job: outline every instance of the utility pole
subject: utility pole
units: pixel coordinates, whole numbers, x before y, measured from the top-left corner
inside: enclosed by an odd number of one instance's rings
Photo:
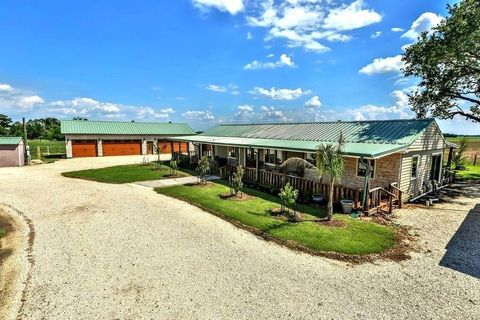
[[[29,164],[30,162],[30,155],[29,150],[27,133],[27,129],[25,121],[25,117],[22,118],[24,137],[24,152],[25,162]]]

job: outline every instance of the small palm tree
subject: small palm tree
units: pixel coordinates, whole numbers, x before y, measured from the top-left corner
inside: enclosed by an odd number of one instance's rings
[[[327,220],[330,221],[333,215],[333,194],[335,182],[335,179],[338,179],[342,177],[344,166],[344,162],[341,154],[344,143],[343,136],[341,132],[337,144],[338,145],[331,144],[319,145],[316,153],[317,165],[320,175],[324,176],[324,175],[328,176],[329,180],[329,192],[327,208]]]

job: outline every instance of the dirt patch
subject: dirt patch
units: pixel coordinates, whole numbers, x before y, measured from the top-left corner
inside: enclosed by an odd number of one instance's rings
[[[246,194],[247,193],[243,193],[240,195],[234,195],[227,193],[229,194],[219,194],[219,197],[224,200],[239,201],[244,201],[253,199],[256,197]]]
[[[21,267],[19,265],[19,257],[21,254],[21,249],[23,245],[24,239],[21,232],[22,228],[19,221],[8,214],[0,208],[0,229],[2,233],[2,236],[0,240],[0,319],[13,319],[16,315],[16,308],[15,303],[16,297],[20,293],[18,289],[19,287]]]

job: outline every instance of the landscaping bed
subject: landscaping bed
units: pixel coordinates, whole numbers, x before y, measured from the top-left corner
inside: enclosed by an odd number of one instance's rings
[[[94,181],[108,183],[113,183],[117,184],[134,182],[139,181],[156,180],[160,179],[175,178],[191,176],[191,174],[183,170],[177,169],[174,174],[169,166],[163,165],[162,169],[159,169],[152,163],[145,165],[141,164],[123,165],[94,169],[66,172],[61,174],[66,177],[77,178]]]
[[[229,188],[223,181],[216,181],[205,185],[199,185],[195,184],[156,188],[156,192],[188,202],[203,209],[268,240],[272,240],[286,246],[315,254],[344,258],[348,256],[363,256],[383,253],[395,247],[398,239],[398,234],[396,228],[390,225],[383,225],[370,221],[354,219],[347,215],[335,214],[332,223],[320,222],[326,215],[326,210],[322,207],[316,207],[304,204],[297,204],[295,210],[301,213],[301,220],[297,222],[290,220],[278,215],[280,201],[278,197],[245,187],[243,192],[249,196],[248,200],[233,202],[224,196],[229,193]]]

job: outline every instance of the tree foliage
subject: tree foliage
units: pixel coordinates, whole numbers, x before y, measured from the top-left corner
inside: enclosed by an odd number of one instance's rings
[[[464,155],[468,147],[468,138],[464,137],[460,139],[459,143],[459,147],[456,153],[453,158],[453,162],[455,169],[459,169],[464,168],[465,165],[467,161],[466,157]]]
[[[463,0],[458,4],[448,5],[449,16],[429,32],[422,33],[417,42],[407,47],[403,60],[405,64],[404,71],[405,76],[411,76],[421,78],[417,89],[411,94],[409,99],[413,110],[420,119],[428,116],[432,116],[444,119],[450,119],[457,115],[465,117],[475,122],[480,122],[480,2],[476,0]]]
[[[63,140],[65,136],[61,134],[60,123],[59,119],[48,117],[50,118],[35,119],[26,121],[27,133],[29,139]],[[19,136],[24,137],[23,125],[20,121],[13,122],[12,119],[5,115],[0,114],[0,135]]]
[[[333,192],[335,180],[341,178],[342,174],[343,176],[344,162],[342,156],[342,151],[344,144],[344,139],[341,132],[336,144],[322,144],[318,146],[316,154],[317,166],[320,175],[328,176],[329,182],[329,192],[327,208],[327,220],[331,220],[333,215]]]

